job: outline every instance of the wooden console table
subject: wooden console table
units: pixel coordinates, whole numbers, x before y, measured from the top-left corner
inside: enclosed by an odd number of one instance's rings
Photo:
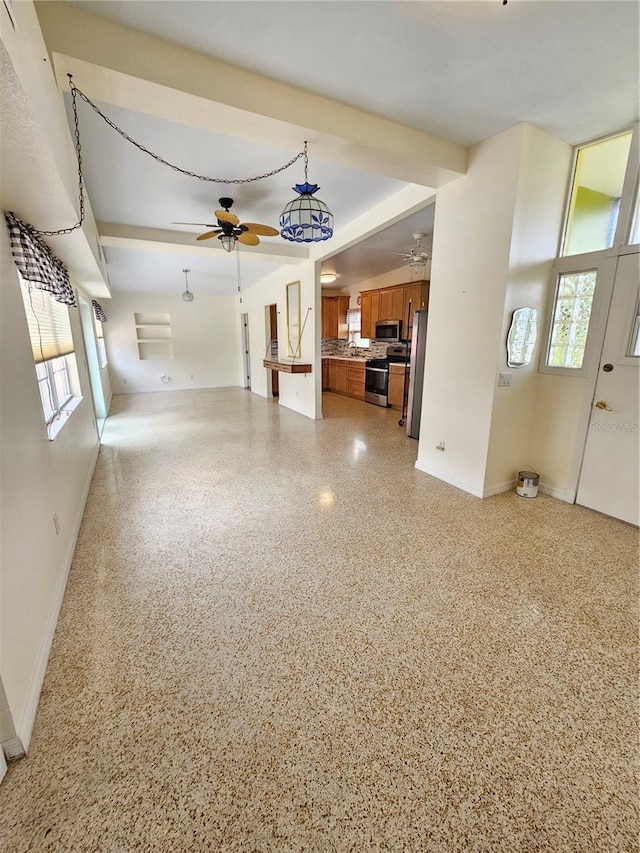
[[[301,373],[306,374],[312,372],[312,365],[308,363],[281,361],[265,359],[263,361],[263,366],[268,369],[288,373]]]

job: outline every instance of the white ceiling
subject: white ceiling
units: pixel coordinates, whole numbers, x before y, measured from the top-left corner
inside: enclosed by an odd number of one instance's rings
[[[185,0],[157,2],[150,0],[73,0],[84,11],[93,13],[252,71],[466,145],[476,143],[524,120],[572,144],[624,127],[637,118],[639,3],[627,0],[511,0],[505,8],[500,0],[318,0],[314,2],[274,2],[270,0]]]
[[[572,144],[624,127],[638,119],[638,2],[550,0],[511,0],[505,8],[500,0],[427,2],[420,0],[320,0],[313,2],[150,0],[114,0],[99,2],[70,0],[70,5],[262,75],[465,145],[475,143],[525,120]],[[231,187],[205,183],[176,174],[133,149],[82,104],[81,125],[86,181],[97,221],[198,234],[199,227],[172,226],[173,221],[211,222],[220,195],[230,195],[240,219],[276,225],[283,204],[293,196],[292,185],[303,180],[301,163],[266,181]],[[231,137],[108,104],[104,111],[143,144],[184,168],[210,175],[244,177],[269,171],[292,157],[291,149]],[[213,292],[235,290],[234,259],[215,254],[197,262],[192,255],[105,247],[112,289],[174,289],[184,266],[199,271],[202,287]],[[312,146],[309,179],[323,187],[318,194],[332,208],[338,229],[405,186],[404,182],[314,158]],[[339,286],[347,286],[403,264],[388,252],[410,250],[415,231],[432,232],[433,210],[431,206],[324,263],[340,272]],[[275,267],[268,259],[252,260],[247,248],[242,268],[243,286],[247,286]]]

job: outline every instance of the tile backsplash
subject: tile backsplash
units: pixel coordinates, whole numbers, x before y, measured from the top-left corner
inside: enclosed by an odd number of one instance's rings
[[[347,356],[352,353],[353,347],[348,347],[348,341],[336,339],[327,339],[323,338],[321,344],[321,356]],[[371,340],[368,347],[358,347],[358,355],[367,358],[379,358],[385,356],[388,344],[384,342],[379,342]]]

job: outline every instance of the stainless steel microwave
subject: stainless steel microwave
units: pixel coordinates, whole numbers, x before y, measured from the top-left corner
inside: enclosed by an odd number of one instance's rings
[[[383,321],[377,321],[375,328],[375,340],[392,343],[401,341],[402,321],[400,320],[387,320]]]

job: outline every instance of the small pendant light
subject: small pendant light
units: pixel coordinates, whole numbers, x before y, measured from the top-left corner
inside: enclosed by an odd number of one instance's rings
[[[333,235],[333,216],[328,207],[323,201],[314,197],[315,192],[321,188],[317,185],[308,183],[307,178],[308,166],[307,141],[304,145],[304,171],[305,183],[296,185],[292,188],[300,195],[287,204],[280,218],[281,235],[284,239],[294,242],[318,242],[330,239]]]
[[[186,288],[182,295],[183,301],[188,302],[194,302],[194,297],[193,293],[189,291],[188,284],[188,273],[191,271],[188,269],[183,269],[185,276]]]

